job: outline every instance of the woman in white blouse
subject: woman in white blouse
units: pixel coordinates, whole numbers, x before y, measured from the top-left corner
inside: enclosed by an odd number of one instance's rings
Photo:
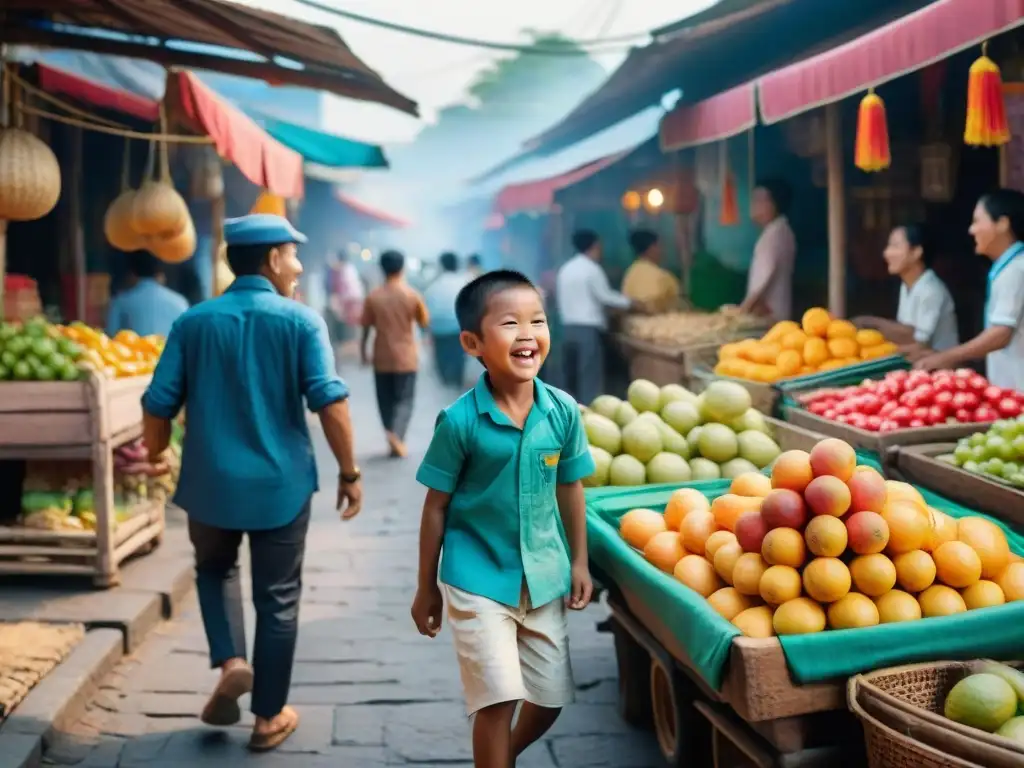
[[[853,321],[860,327],[875,328],[901,347],[901,353],[916,359],[932,352],[940,352],[959,345],[957,320],[954,302],[946,285],[929,267],[930,257],[925,247],[923,230],[919,225],[907,224],[893,228],[883,255],[891,275],[899,276],[902,282],[896,321],[873,317],[858,318]]]

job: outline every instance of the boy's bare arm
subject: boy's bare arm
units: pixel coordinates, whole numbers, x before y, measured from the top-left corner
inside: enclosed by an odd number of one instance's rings
[[[437,583],[439,563],[442,549],[446,512],[452,495],[428,488],[423,510],[420,529],[418,586],[412,609],[412,617],[421,634],[433,637],[440,631],[443,602],[440,589]]]
[[[572,580],[572,590],[569,601],[569,607],[578,610],[585,608],[591,599],[593,588],[588,565],[585,498],[581,480],[573,483],[557,485],[556,495],[559,509],[568,540],[570,549]]]

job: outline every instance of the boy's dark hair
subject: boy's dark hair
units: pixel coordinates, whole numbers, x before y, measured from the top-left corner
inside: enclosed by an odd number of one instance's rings
[[[284,243],[276,244],[232,245],[227,247],[226,258],[229,266],[236,277],[256,275],[265,264],[271,250],[282,246]]]
[[[451,252],[443,252],[439,258],[440,265],[443,271],[448,272],[455,272],[458,268],[458,259],[455,253]]]
[[[399,274],[404,267],[405,262],[405,258],[403,254],[394,250],[389,250],[382,253],[380,257],[380,266],[386,276],[390,277]]]
[[[156,257],[145,251],[140,250],[128,253],[127,265],[129,272],[133,275],[139,278],[155,278],[164,272],[162,264]]]
[[[599,238],[597,234],[593,231],[588,229],[582,229],[574,232],[572,236],[572,244],[576,252],[583,254],[587,252],[598,242]]]
[[[779,178],[764,178],[756,181],[755,188],[763,189],[770,197],[778,215],[785,215],[789,210],[792,200],[792,190],[789,184],[785,181]]]
[[[922,250],[922,263],[927,267],[931,267],[933,260],[933,250],[930,246],[928,235],[929,233],[923,225],[918,223],[904,223],[896,226],[894,230],[902,230],[909,246],[911,249],[920,247]]]
[[[629,240],[631,246],[636,256],[641,256],[659,241],[659,236],[650,230],[646,229],[637,229],[630,233]]]
[[[1001,188],[982,196],[979,202],[993,221],[997,222],[1005,216],[1009,221],[1011,232],[1015,239],[1019,240],[1024,237],[1024,194],[1016,190]]]
[[[480,335],[483,317],[486,313],[489,300],[496,294],[514,288],[530,288],[536,290],[536,286],[522,273],[512,270],[495,270],[476,277],[462,288],[456,297],[455,310],[461,331],[467,331]]]

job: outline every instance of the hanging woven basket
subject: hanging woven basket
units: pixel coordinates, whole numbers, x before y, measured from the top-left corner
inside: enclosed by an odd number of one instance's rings
[[[190,216],[186,216],[184,225],[177,233],[163,237],[158,236],[149,239],[148,248],[152,254],[162,261],[172,264],[181,263],[190,259],[195,253],[197,241],[195,228]]]
[[[0,128],[0,220],[19,221],[32,221],[46,216],[57,204],[61,190],[61,177],[59,163],[54,153],[45,143],[28,131],[16,127]]]
[[[139,234],[151,238],[170,239],[183,230],[189,217],[188,207],[184,199],[174,188],[172,183],[166,145],[160,143],[155,150],[159,160],[152,165],[159,165],[159,176],[144,182],[134,197],[132,208],[132,227]]]
[[[121,251],[130,252],[142,249],[145,245],[145,239],[133,228],[133,211],[134,203],[137,192],[131,188],[129,180],[130,150],[130,144],[126,139],[123,164],[121,192],[109,206],[104,217],[104,234],[109,244]]]

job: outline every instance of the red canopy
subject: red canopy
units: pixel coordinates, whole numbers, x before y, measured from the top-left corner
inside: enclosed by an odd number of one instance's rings
[[[303,157],[272,138],[249,117],[230,104],[188,71],[178,71],[168,76],[168,96],[175,88],[178,102],[185,118],[199,131],[211,138],[219,155],[233,163],[249,181],[287,199],[301,198],[303,194]]]
[[[1024,0],[939,0],[924,8],[830,51],[776,71],[762,78],[758,84],[762,119],[767,124],[777,122],[817,107],[834,102],[922,68],[958,52],[978,45],[986,39],[1024,24]]]
[[[493,208],[494,213],[506,216],[527,211],[547,211],[553,205],[555,193],[562,189],[584,180],[624,156],[628,152],[619,152],[597,159],[566,173],[547,178],[509,185],[501,189],[496,197]]]
[[[94,106],[120,112],[147,122],[154,122],[158,120],[159,112],[158,102],[125,90],[114,88],[49,65],[37,64],[38,84],[42,90],[52,94],[60,94]]]
[[[755,84],[750,82],[697,103],[677,107],[663,117],[659,126],[660,146],[663,151],[668,152],[733,137],[754,127],[757,123]]]
[[[344,193],[340,189],[336,189],[335,194],[336,200],[356,213],[375,222],[392,228],[403,229],[411,226],[408,221],[375,208]]]

